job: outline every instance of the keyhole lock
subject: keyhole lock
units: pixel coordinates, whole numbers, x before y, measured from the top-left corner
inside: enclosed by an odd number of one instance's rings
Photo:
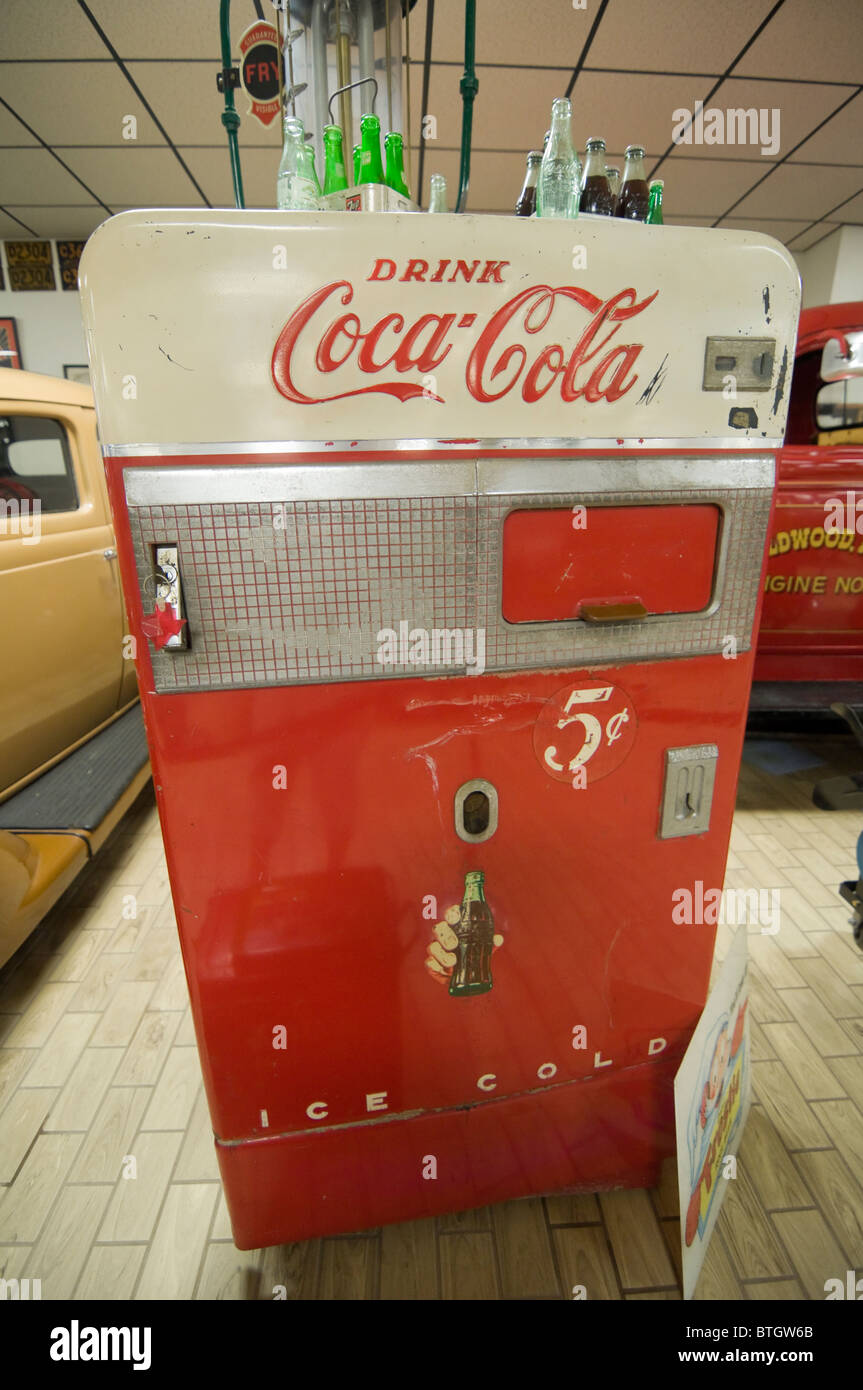
[[[454,821],[456,833],[463,841],[470,843],[481,843],[491,838],[497,829],[498,819],[498,795],[493,785],[485,779],[474,779],[463,784],[456,792],[454,800]]]

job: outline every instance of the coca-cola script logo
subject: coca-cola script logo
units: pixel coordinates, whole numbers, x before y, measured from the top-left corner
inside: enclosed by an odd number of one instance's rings
[[[444,399],[421,382],[396,380],[391,373],[433,375],[452,351],[459,330],[479,329],[465,366],[465,385],[473,399],[484,404],[496,402],[515,389],[527,405],[537,402],[556,386],[564,403],[616,401],[629,392],[638,380],[635,366],[643,344],[615,342],[624,323],[642,313],[656,299],[658,290],[639,301],[635,288],[624,288],[604,301],[582,286],[534,285],[520,290],[484,320],[476,313],[425,313],[408,324],[402,312],[388,312],[366,327],[356,312],[338,312],[355,300],[352,282],[340,279],[319,287],[298,306],[279,334],[272,357],[272,377],[278,392],[295,404],[312,405],[377,393],[391,396],[403,402],[424,396],[442,403]],[[378,260],[367,280],[394,279],[395,264]],[[487,269],[475,283],[501,283],[500,268],[507,262],[486,262]],[[329,391],[327,378],[338,372],[346,389]],[[382,378],[367,384],[348,384],[356,376]],[[300,374],[314,384],[305,391],[297,381]],[[424,275],[405,273],[400,279],[423,280]],[[393,266],[393,274],[379,272],[381,266]],[[409,267],[427,263],[411,261]]]

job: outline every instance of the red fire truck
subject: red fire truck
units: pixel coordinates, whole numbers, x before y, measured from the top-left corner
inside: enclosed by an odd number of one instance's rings
[[[827,706],[835,697],[858,703],[863,679],[863,301],[808,309],[801,313],[785,443],[778,458],[777,490],[754,675],[753,704],[760,707],[792,704]]]

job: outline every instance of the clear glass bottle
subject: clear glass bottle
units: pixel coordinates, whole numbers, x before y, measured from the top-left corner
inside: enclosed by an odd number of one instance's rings
[[[614,215],[614,200],[605,171],[605,158],[606,148],[604,140],[597,138],[590,138],[586,145],[586,158],[579,207],[580,212],[610,216]]]
[[[277,204],[280,209],[308,211],[320,209],[320,194],[315,181],[311,179],[306,171],[307,157],[305,151],[303,123],[294,117],[286,117],[284,121],[284,131],[283,150],[277,178]]]
[[[565,98],[558,98],[553,102],[551,131],[540,168],[538,187],[538,199],[537,212],[540,218],[574,218],[578,216],[578,187],[579,163],[572,144],[571,133],[571,102]]]
[[[623,177],[616,210],[616,216],[621,218],[644,221],[647,217],[649,197],[644,162],[645,151],[643,147],[631,145],[625,150],[625,163]]]
[[[528,153],[526,173],[524,183],[515,207],[515,215],[525,217],[532,216],[536,211],[538,177],[543,155],[542,151],[534,150]]]
[[[303,146],[302,156],[300,160],[300,170],[314,187],[319,202],[322,195],[321,187],[316,170],[314,149],[311,143],[306,142]]]
[[[445,177],[439,174],[431,174],[430,179],[430,199],[428,213],[448,213],[447,198],[447,189]]]

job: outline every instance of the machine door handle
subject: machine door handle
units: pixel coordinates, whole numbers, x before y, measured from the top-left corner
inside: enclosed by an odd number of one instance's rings
[[[579,611],[578,616],[589,623],[598,624],[639,621],[644,619],[647,615],[647,608],[640,601],[633,601],[622,603],[602,603],[582,604]]]

